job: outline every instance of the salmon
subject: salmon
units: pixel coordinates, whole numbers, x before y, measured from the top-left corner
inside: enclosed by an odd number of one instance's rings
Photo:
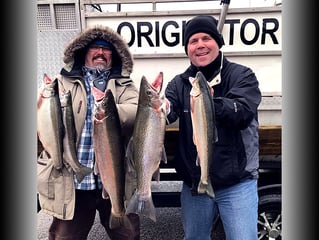
[[[163,98],[160,94],[161,92],[163,81],[163,74],[161,71],[155,81],[151,83],[143,76],[140,84],[138,105],[135,123],[132,137],[129,143],[128,150],[131,150],[132,158],[132,167],[136,172],[137,182],[135,191],[129,201],[126,210],[126,214],[133,213],[146,216],[155,222],[156,220],[156,212],[151,193],[151,183],[152,179],[159,181],[160,174],[159,167],[161,161],[167,162],[164,146],[164,140],[166,124],[166,116]]]
[[[95,174],[99,174],[104,188],[103,195],[104,198],[110,198],[112,207],[109,225],[111,229],[116,228],[122,225],[128,228],[132,228],[129,220],[125,213],[124,201],[125,191],[125,173],[124,169],[125,153],[124,142],[123,142],[119,116],[112,91],[107,89],[103,98],[96,98],[93,119],[93,136],[94,146],[96,165],[94,170]],[[96,93],[99,91],[91,91]]]
[[[199,71],[194,78],[189,78],[192,85],[192,88],[190,92],[190,102],[191,116],[193,132],[193,140],[197,150],[197,157],[196,162],[200,167],[201,173],[197,191],[201,194],[207,193],[211,197],[215,196],[210,177],[209,170],[213,160],[213,152],[214,144],[217,140],[217,132],[215,122],[215,112],[213,99],[211,95],[211,90],[208,84],[204,75]]]
[[[56,169],[61,169],[63,165],[63,145],[64,129],[62,115],[61,105],[59,95],[58,80],[56,79],[52,80],[45,75],[44,79],[45,83],[39,95],[37,105],[37,133],[40,141],[44,149],[49,155],[50,158],[52,158],[54,164],[53,164]]]
[[[60,99],[62,110],[62,115],[64,126],[64,130],[65,134],[63,140],[63,158],[64,162],[71,167],[74,172],[78,182],[82,181],[86,175],[90,174],[94,170],[90,168],[82,165],[81,165],[77,157],[76,144],[76,134],[74,118],[73,111],[71,95],[70,90],[61,94]]]

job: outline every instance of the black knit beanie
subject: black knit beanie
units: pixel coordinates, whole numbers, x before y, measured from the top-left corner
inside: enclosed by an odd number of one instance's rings
[[[206,15],[201,15],[193,18],[187,22],[185,26],[184,37],[184,46],[186,54],[187,54],[187,46],[189,39],[192,35],[197,33],[202,32],[209,34],[212,38],[214,38],[220,48],[224,45],[224,41],[222,35],[218,33],[217,26],[217,21],[214,17]]]

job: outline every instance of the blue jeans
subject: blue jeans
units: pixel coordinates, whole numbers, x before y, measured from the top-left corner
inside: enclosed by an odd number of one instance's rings
[[[181,203],[182,221],[185,237],[184,235],[184,240],[211,240],[211,234],[213,222],[219,213],[222,221],[226,237],[227,240],[257,240],[258,236],[257,230],[258,208],[258,203],[257,180],[247,180],[236,185],[223,189],[215,191],[215,198],[212,198],[205,194],[204,195],[192,196],[189,187],[184,183],[181,194]]]

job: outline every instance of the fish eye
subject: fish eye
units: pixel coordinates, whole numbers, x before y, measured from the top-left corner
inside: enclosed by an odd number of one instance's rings
[[[147,91],[146,89],[146,94],[149,95],[151,95],[152,91],[148,89]]]

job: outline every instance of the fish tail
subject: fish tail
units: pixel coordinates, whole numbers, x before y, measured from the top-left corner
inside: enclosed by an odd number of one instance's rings
[[[119,227],[122,226],[123,226],[128,229],[133,229],[133,226],[130,220],[127,215],[122,215],[118,216],[112,213],[110,217],[109,224],[110,229],[114,229]]]
[[[126,210],[126,214],[133,213],[135,213],[139,215],[143,215],[149,218],[155,222],[156,222],[156,212],[154,204],[152,199],[151,196],[145,199],[143,199],[139,198],[138,193],[137,195],[136,191],[130,200],[128,206]]]
[[[208,179],[207,183],[205,183],[202,181],[199,182],[198,189],[198,193],[208,193],[206,194],[213,198],[215,197],[215,195],[210,179]]]
[[[132,223],[127,215],[124,215],[122,219],[123,226],[128,229],[134,230],[134,227]]]
[[[81,166],[81,167],[80,171],[76,173],[76,177],[78,182],[80,183],[84,178],[86,176],[89,174],[94,170],[90,168],[85,166]]]

